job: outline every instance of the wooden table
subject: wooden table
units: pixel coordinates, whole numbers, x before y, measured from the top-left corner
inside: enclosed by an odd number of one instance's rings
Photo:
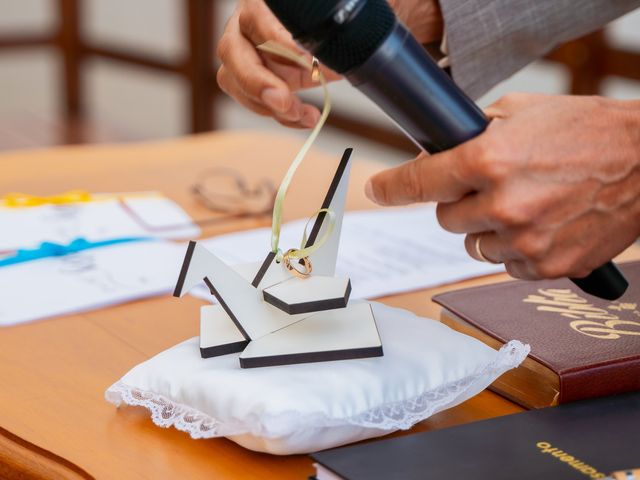
[[[186,433],[154,426],[145,409],[128,407],[117,409],[103,399],[104,391],[133,366],[183,340],[198,335],[198,309],[202,302],[190,297],[179,300],[166,296],[0,330],[0,479],[28,478],[211,479],[304,479],[313,472],[309,456],[277,457],[248,451],[225,439],[192,440]],[[15,190],[43,196],[77,188],[99,192],[159,190],[180,203],[196,219],[210,218],[213,214],[198,204],[188,189],[204,170],[217,166],[231,166],[253,180],[266,177],[279,181],[302,140],[290,137],[278,137],[255,133],[217,133],[160,143],[121,146],[75,147],[0,155],[0,195]],[[330,154],[313,152],[297,175],[284,211],[287,219],[306,217],[317,209],[342,152],[338,150]],[[520,411],[519,407],[487,390],[456,408],[440,413],[414,427],[413,431],[429,430]],[[438,318],[439,308],[429,300],[435,292],[505,279],[503,274],[381,299],[386,304],[407,308],[423,316]],[[347,204],[349,209],[374,208],[362,194],[365,179],[380,167],[360,160],[356,152]],[[203,236],[270,224],[269,217],[238,219],[205,227]],[[637,249],[626,252],[628,258],[640,258]]]

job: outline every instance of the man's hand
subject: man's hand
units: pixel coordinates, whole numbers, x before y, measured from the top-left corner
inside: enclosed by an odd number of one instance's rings
[[[384,205],[399,205],[417,202],[436,201],[438,218],[443,228],[456,233],[467,233],[466,249],[473,258],[480,259],[476,249],[477,235],[481,236],[480,246],[482,254],[492,261],[503,262],[511,276],[529,279],[567,277],[583,277],[621,252],[640,235],[640,102],[626,102],[594,97],[513,94],[505,96],[486,110],[493,121],[483,134],[456,148],[431,156],[423,154],[407,164],[382,172],[372,178],[366,189],[370,199]]]
[[[294,51],[300,51],[291,36],[262,0],[239,0],[235,11],[229,20],[218,45],[218,56],[222,63],[217,75],[219,87],[245,107],[261,115],[272,116],[282,124],[290,127],[309,128],[315,125],[320,115],[316,107],[301,102],[294,92],[314,86],[308,71],[279,58],[258,51],[255,47],[269,40],[274,40]],[[442,36],[442,17],[436,0],[393,0],[389,3],[422,43],[434,41]],[[340,79],[339,75],[325,68],[325,76],[329,81]]]

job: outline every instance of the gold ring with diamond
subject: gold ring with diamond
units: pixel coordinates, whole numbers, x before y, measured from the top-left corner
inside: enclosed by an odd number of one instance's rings
[[[292,258],[291,256],[297,249],[289,249],[284,253],[283,258],[283,262],[286,268],[294,275],[300,278],[304,278],[310,275],[312,271],[312,265],[310,260],[307,256],[300,259]],[[299,270],[294,264],[301,265],[305,270]],[[297,261],[292,263],[292,259]]]

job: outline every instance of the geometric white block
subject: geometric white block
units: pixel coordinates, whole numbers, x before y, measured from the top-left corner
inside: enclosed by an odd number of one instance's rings
[[[181,297],[203,279],[224,310],[247,340],[260,337],[293,323],[303,317],[293,315],[289,315],[263,301],[261,292],[254,287],[240,274],[199,243],[191,241],[189,244],[174,294]]]
[[[259,264],[257,268],[253,272],[253,276],[250,281],[253,287],[259,289],[263,289],[292,278],[292,274],[285,268],[284,263],[276,261],[276,254],[272,252],[269,252],[264,261]]]
[[[235,324],[220,305],[207,305],[201,307],[200,328],[200,349],[202,358],[224,355],[231,353],[242,352],[249,342],[238,329]]]
[[[313,266],[313,273],[322,276],[335,276],[337,255],[340,242],[341,231],[349,182],[352,149],[345,150],[333,179],[329,187],[321,208],[333,211],[334,224],[332,231],[320,249],[312,253],[309,257]],[[306,246],[312,245],[316,240],[324,237],[330,227],[329,221],[325,221],[326,214],[320,213],[310,233]]]
[[[202,307],[200,344],[201,356],[208,357],[240,352],[240,365],[244,368],[382,356],[382,345],[371,308],[368,303],[348,304],[351,288],[350,279],[334,277],[349,176],[351,149],[346,149],[322,205],[323,211],[317,215],[304,247],[310,247],[322,239],[323,243],[320,248],[309,255],[313,271],[305,278],[294,277],[271,251],[262,262],[231,267],[200,244],[192,241],[188,246],[173,296],[181,297],[203,280],[220,304]]]
[[[240,364],[242,368],[250,368],[303,363],[374,357],[383,355],[381,341],[370,304],[366,302],[350,304],[347,308],[316,313],[287,327],[250,342],[240,355]]]
[[[285,281],[264,289],[263,296],[265,301],[290,315],[295,314],[345,308],[347,305],[351,289],[349,278],[345,278],[311,275],[305,278],[291,277]]]

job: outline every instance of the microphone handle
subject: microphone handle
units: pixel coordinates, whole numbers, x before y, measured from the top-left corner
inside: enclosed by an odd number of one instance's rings
[[[488,120],[482,111],[431,58],[403,25],[398,21],[390,34],[372,56],[363,64],[346,73],[348,81],[361,91],[383,110],[419,148],[434,153],[452,148],[482,133],[488,125]],[[586,293],[608,300],[614,300],[623,295],[629,285],[626,278],[612,262],[608,262],[583,279],[570,279]]]

